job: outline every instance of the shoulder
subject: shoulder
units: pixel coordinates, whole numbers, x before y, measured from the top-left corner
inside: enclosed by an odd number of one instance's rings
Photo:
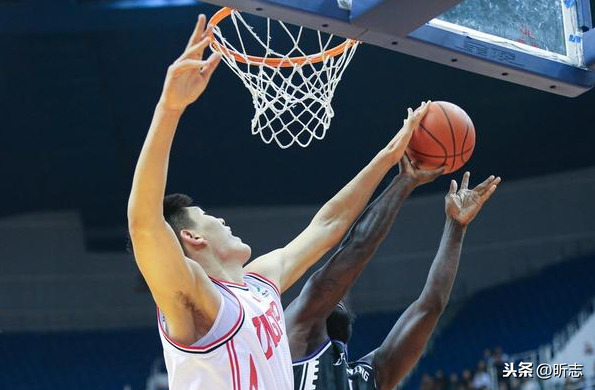
[[[240,301],[230,289],[215,281],[213,283],[219,291],[221,299],[216,318],[212,325],[204,332],[202,336],[192,343],[184,343],[172,335],[169,330],[168,321],[164,313],[157,308],[159,330],[161,335],[164,346],[167,345],[178,353],[198,355],[207,355],[214,351],[234,338],[244,323],[245,313]]]
[[[297,366],[305,364],[311,361],[318,360],[322,357],[326,355],[330,356],[334,355],[334,351],[332,347],[332,343],[330,339],[327,339],[324,343],[319,346],[315,351],[301,358],[296,359],[292,362],[294,366]]]
[[[258,288],[263,288],[272,292],[278,297],[281,298],[281,293],[278,286],[269,278],[257,272],[250,271],[244,274],[244,278],[245,282],[249,285],[254,286]]]
[[[244,267],[244,271],[248,274],[255,274],[261,277],[263,277],[274,285],[279,292],[283,289],[280,288],[281,282],[281,276],[283,272],[285,262],[283,261],[286,257],[284,248],[279,248],[256,258]]]

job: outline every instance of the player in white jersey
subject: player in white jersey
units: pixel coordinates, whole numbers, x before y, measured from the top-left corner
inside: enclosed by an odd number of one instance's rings
[[[280,390],[293,388],[291,361],[279,294],[287,289],[329,250],[337,244],[363,209],[383,177],[401,158],[414,130],[427,110],[426,103],[414,112],[410,109],[402,128],[356,177],[323,206],[303,232],[285,246],[259,257],[246,266],[252,252],[250,247],[234,236],[223,220],[207,214],[183,194],[164,197],[170,150],[178,123],[184,110],[201,95],[220,60],[220,55],[213,54],[203,61],[203,52],[209,43],[210,27],[205,29],[206,19],[202,14],[184,52],[168,69],[163,90],[137,164],[128,205],[128,225],[136,261],[159,309],[159,322],[171,390],[219,389]],[[200,172],[208,167],[189,166],[188,178],[201,181]],[[211,164],[225,164],[225,155]]]
[[[211,278],[214,284],[222,295],[224,304],[213,327],[207,334],[191,346],[182,345],[171,339],[167,332],[167,323],[162,313],[159,312],[159,326],[166,364],[169,373],[175,371],[175,375],[170,375],[170,388],[213,389],[228,389],[232,390],[276,388],[272,384],[281,388],[292,388],[288,380],[293,376],[288,370],[291,365],[287,342],[280,342],[285,336],[285,326],[280,295],[275,285],[262,276],[254,273],[247,273],[244,277],[245,284],[232,283]],[[202,369],[208,369],[209,375],[196,375]],[[257,337],[253,337],[255,328]]]

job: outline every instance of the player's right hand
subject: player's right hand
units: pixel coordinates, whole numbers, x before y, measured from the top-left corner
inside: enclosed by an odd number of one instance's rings
[[[431,101],[422,102],[422,103],[415,111],[410,108],[407,109],[408,114],[406,119],[404,121],[403,126],[385,148],[391,157],[393,162],[393,165],[398,163],[403,156],[412,136],[413,132],[418,128],[420,123],[426,114],[430,105]]]
[[[402,130],[408,133],[411,133],[419,127],[419,125],[427,113],[431,102],[431,100],[425,101],[427,102],[422,102],[420,106],[414,111],[410,108],[408,108],[408,115],[404,122]]]
[[[213,53],[205,60],[203,60],[203,55],[205,48],[210,44],[210,32],[213,27],[210,26],[205,29],[206,23],[206,19],[205,15],[201,14],[198,19],[195,29],[190,39],[184,52],[168,69],[160,101],[160,105],[165,109],[182,111],[190,104],[194,102],[205,90],[210,78],[220,61],[221,57],[219,53]]]
[[[420,186],[424,184],[429,183],[433,181],[438,177],[442,175],[446,167],[441,167],[436,169],[430,170],[423,170],[414,166],[406,153],[401,159],[399,163],[399,175],[405,176],[410,178],[415,184],[415,186]]]

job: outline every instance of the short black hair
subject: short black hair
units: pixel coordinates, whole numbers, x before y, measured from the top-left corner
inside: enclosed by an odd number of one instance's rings
[[[347,344],[351,337],[352,331],[352,325],[354,322],[356,316],[350,309],[346,307],[344,303],[340,301],[326,321],[327,333],[330,339],[342,341],[343,343]]]
[[[180,233],[181,230],[195,227],[193,222],[188,213],[187,208],[194,206],[194,202],[192,198],[185,194],[176,193],[165,196],[163,203],[163,211],[165,220],[171,227],[182,244]]]
[[[182,239],[180,233],[181,229],[193,228],[194,224],[188,214],[187,207],[194,206],[194,201],[189,195],[176,193],[165,196],[163,203],[163,213],[166,221],[174,231],[183,248]],[[126,246],[126,249],[129,253],[134,254],[130,235],[128,234]]]

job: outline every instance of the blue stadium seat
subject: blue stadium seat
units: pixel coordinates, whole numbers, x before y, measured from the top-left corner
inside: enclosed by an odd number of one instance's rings
[[[466,368],[474,369],[478,361],[482,359],[484,349],[501,346],[506,353],[516,353],[534,349],[543,344],[550,342],[554,334],[565,326],[595,294],[595,257],[590,256],[566,261],[544,268],[534,275],[481,291],[469,299],[446,327],[442,329],[434,338],[429,352],[423,357],[413,375],[406,385],[407,389],[418,389],[422,372],[434,373],[439,368],[447,373],[455,371],[459,373]],[[382,342],[395,319],[393,314],[360,315],[355,325],[353,341],[350,346],[353,356],[359,356]]]

